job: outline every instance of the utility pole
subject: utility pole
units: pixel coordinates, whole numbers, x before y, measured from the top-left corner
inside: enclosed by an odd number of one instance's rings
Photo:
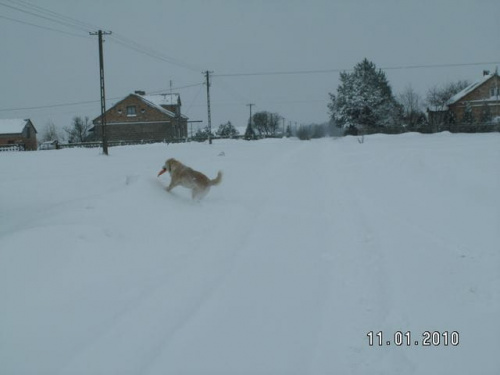
[[[250,126],[252,126],[252,106],[255,106],[255,104],[250,104],[252,103],[246,105],[249,106],[250,110],[250,118],[249,123],[250,121]]]
[[[108,156],[108,141],[106,133],[106,121],[105,114],[106,110],[105,101],[105,95],[104,72],[103,45],[103,35],[110,35],[111,31],[108,32],[100,30],[98,32],[88,33],[91,35],[98,35],[99,51],[100,80],[100,85],[101,107],[101,125],[102,141],[103,153]]]
[[[208,71],[208,70],[204,72],[206,78],[207,94],[207,100],[208,120],[208,134],[209,144],[212,144],[211,129],[211,119],[210,100],[210,74],[214,72],[212,71]]]

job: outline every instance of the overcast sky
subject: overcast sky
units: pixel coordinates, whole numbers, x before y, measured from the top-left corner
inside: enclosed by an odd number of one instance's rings
[[[28,3],[24,0],[0,0],[0,118],[31,118],[40,131],[52,120],[58,127],[69,126],[73,116],[87,116],[93,119],[100,114],[98,55],[97,37],[87,34],[98,29],[113,31],[104,44],[107,108],[137,89],[149,92],[169,92],[172,80],[173,91],[181,94],[183,111],[190,119],[207,121],[206,88],[202,71],[214,71],[211,89],[213,127],[228,121],[244,128],[248,119],[250,103],[256,104],[253,111],[265,110],[278,113],[295,124],[328,121],[328,92],[336,92],[340,69],[350,69],[365,57],[381,68],[500,62],[500,1],[494,0],[236,0],[41,0]],[[463,66],[387,69],[386,73],[395,94],[410,85],[423,96],[430,87],[461,79],[473,81],[480,78],[484,69],[494,70],[499,63]],[[60,15],[67,16],[70,27],[31,14],[49,16],[38,8],[28,7],[29,3],[56,12],[56,20],[63,21]],[[293,74],[247,75],[239,74],[272,72]],[[44,107],[39,109],[13,109]]]

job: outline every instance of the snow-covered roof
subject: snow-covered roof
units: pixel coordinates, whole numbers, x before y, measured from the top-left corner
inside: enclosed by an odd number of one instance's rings
[[[174,93],[170,94],[148,95],[143,95],[135,93],[135,95],[141,99],[147,104],[154,107],[158,110],[167,115],[171,117],[176,117],[176,114],[170,111],[163,107],[169,105],[178,105],[180,102],[180,95]],[[188,119],[188,117],[181,114],[181,118]]]
[[[175,114],[172,112],[164,108],[160,105],[154,103],[154,102],[147,99],[146,100],[146,96],[139,95],[137,94],[132,94],[135,95],[138,97],[148,105],[155,108],[165,114],[171,117],[175,117]]]
[[[450,105],[455,103],[468,94],[483,84],[495,75],[495,73],[492,74],[484,75],[481,79],[473,83],[464,89],[453,96],[448,100],[446,104]]]
[[[0,119],[0,134],[18,134],[22,133],[29,120],[25,119]]]
[[[169,94],[147,95],[140,95],[141,97],[150,102],[158,106],[167,105],[178,105],[179,101],[179,94],[173,93],[172,94],[168,93]]]

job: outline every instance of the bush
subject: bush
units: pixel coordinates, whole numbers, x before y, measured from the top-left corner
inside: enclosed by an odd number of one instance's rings
[[[311,131],[309,127],[302,126],[301,125],[297,131],[297,137],[301,140],[310,140],[311,138]]]

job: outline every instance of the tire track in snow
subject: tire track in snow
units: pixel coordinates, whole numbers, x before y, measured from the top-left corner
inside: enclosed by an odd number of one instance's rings
[[[336,142],[321,143],[322,148],[321,153],[323,161],[320,165],[329,167],[319,173],[326,175],[326,184],[330,189],[320,196],[323,197],[322,211],[329,235],[329,241],[332,245],[322,253],[322,257],[328,266],[328,279],[324,305],[318,319],[321,323],[316,335],[316,342],[309,362],[308,373],[321,373],[321,369],[340,369],[347,373],[357,373],[367,371],[370,366],[365,362],[366,332],[371,328],[367,324],[384,320],[387,315],[390,299],[386,292],[385,261],[379,249],[380,245],[378,236],[367,216],[358,196],[354,190],[350,176],[356,173],[356,167],[360,160],[351,160],[357,155],[346,155]]]
[[[230,272],[239,250],[245,247],[246,239],[251,232],[245,233],[236,220],[228,222],[229,227],[213,231],[199,239],[203,241],[189,256],[184,267],[161,279],[113,317],[114,321],[106,320],[92,337],[82,344],[73,357],[60,372],[64,373],[76,369],[84,368],[91,372],[102,373],[118,373],[125,370],[134,373],[144,373],[148,367],[169,343],[172,338],[195,317]],[[225,230],[242,232],[237,243],[227,244],[214,252],[210,245],[217,244],[224,235]],[[254,205],[251,212],[243,212],[243,207],[236,207],[234,214],[250,216],[249,221],[258,220],[260,208],[266,205]],[[269,164],[265,170],[271,176],[277,162]],[[145,328],[141,316],[147,316],[151,320]],[[255,193],[268,199],[262,186],[262,192],[259,188]],[[134,356],[127,356],[126,352],[134,352]],[[133,342],[126,339],[134,336]],[[201,209],[193,204],[193,209]],[[286,159],[286,154],[279,159]],[[203,209],[210,209],[205,204]],[[175,289],[183,292],[175,293]],[[132,360],[139,357],[142,360]],[[136,340],[141,337],[145,340]],[[111,368],[110,363],[114,364]]]
[[[366,327],[361,327],[355,323],[382,320],[387,312],[383,304],[385,289],[382,281],[373,283],[377,271],[359,263],[359,258],[377,252],[366,243],[377,242],[365,217],[356,215],[359,207],[350,207],[348,203],[357,202],[357,197],[349,195],[347,206],[339,198],[332,196],[330,189],[349,189],[348,181],[339,181],[334,170],[325,170],[333,144],[309,144],[305,142],[292,154],[287,154],[267,167],[265,175],[273,177],[274,193],[260,212],[258,221],[250,228],[248,240],[230,272],[202,308],[198,316],[191,320],[158,360],[148,374],[158,374],[167,368],[172,371],[201,371],[208,368],[218,372],[236,372],[247,367],[274,373],[315,373],[316,369],[337,368],[336,359],[344,364],[345,369],[350,371],[370,367],[361,361]],[[170,363],[189,363],[189,353],[198,352],[196,362],[188,368],[168,367]],[[313,159],[310,147],[324,147],[321,160]],[[341,248],[335,246],[335,228],[340,230]],[[368,238],[359,241],[359,220]],[[354,323],[337,320],[337,315],[353,317]],[[325,236],[333,243],[330,250],[315,245],[327,243]],[[363,268],[369,275],[358,280],[357,270]],[[237,317],[250,315],[250,321],[242,321]],[[383,262],[374,256],[376,265],[382,268]],[[371,311],[365,310],[366,301],[372,304]],[[223,303],[229,303],[225,311],[220,311]],[[363,246],[367,247],[361,255],[357,249]],[[281,226],[272,227],[277,220],[281,220]],[[317,226],[307,225],[312,220]],[[207,345],[213,339],[217,344]],[[251,352],[252,364],[248,361]]]
[[[248,191],[253,193],[245,198],[259,203],[251,205],[252,209],[246,212],[239,218],[244,222],[253,223],[251,227],[244,227],[240,237],[241,241],[236,245],[237,249],[229,264],[200,301],[197,308],[172,334],[163,344],[161,349],[157,354],[155,362],[152,362],[147,374],[163,373],[172,361],[168,359],[172,357],[172,351],[177,349],[184,340],[185,336],[189,336],[193,326],[197,326],[204,317],[213,313],[217,315],[224,306],[219,304],[220,296],[227,288],[232,289],[234,284],[239,285],[237,280],[240,279],[240,266],[248,262],[249,254],[255,252],[254,243],[256,234],[259,238],[264,235],[259,225],[255,224],[260,222],[267,217],[267,209],[277,197],[273,194],[269,194],[269,187],[265,182],[274,179],[294,155],[300,153],[304,145],[300,145],[296,148],[263,165],[258,165],[255,172],[249,171],[255,184],[248,184]],[[213,326],[213,323],[204,323],[203,328]],[[225,362],[225,358],[218,358],[221,364]],[[171,371],[186,371],[186,369],[174,369]],[[179,361],[179,363],[188,363],[193,361]],[[243,206],[248,208],[248,203]],[[227,303],[227,299],[222,299]],[[172,358],[177,358],[174,354]]]

